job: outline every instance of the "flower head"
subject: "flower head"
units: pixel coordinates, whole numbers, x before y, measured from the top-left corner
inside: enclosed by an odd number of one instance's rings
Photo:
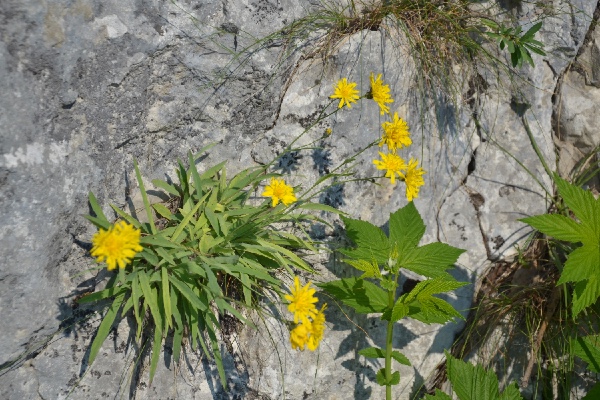
[[[406,174],[400,174],[406,185],[406,194],[408,201],[412,201],[413,199],[418,197],[419,191],[420,186],[424,185],[424,180],[422,176],[427,172],[421,168],[417,168],[418,165],[418,161],[412,158],[411,158],[408,165]]]
[[[307,321],[305,325],[305,323],[298,324],[290,333],[290,340],[292,349],[297,350],[295,349],[303,351],[305,347],[309,340],[309,334],[311,329],[310,322]]]
[[[125,267],[137,253],[143,250],[140,244],[140,230],[123,221],[119,221],[107,230],[101,229],[93,236],[92,240],[93,246],[91,251],[91,255],[96,258],[97,262],[106,262],[108,270],[114,270],[118,264],[119,268],[125,268]]]
[[[391,178],[391,185],[395,184],[395,176],[396,174],[401,177],[405,176],[400,172],[407,169],[406,164],[402,158],[395,154],[391,153],[387,155],[381,152],[378,153],[383,161],[376,160],[372,160],[379,170],[387,170],[385,177]]]
[[[355,103],[359,98],[359,91],[353,88],[355,88],[357,84],[354,82],[347,83],[347,78],[344,78],[338,81],[334,89],[334,94],[329,97],[335,99],[340,99],[338,106],[338,108],[342,108],[346,104],[348,108],[351,108],[351,103]]]
[[[389,108],[385,103],[392,103],[394,100],[391,98],[389,85],[384,85],[381,79],[382,74],[378,74],[377,78],[375,80],[373,72],[370,76],[371,88],[368,96],[374,100],[378,104],[380,108],[380,114],[389,113]]]
[[[412,143],[407,123],[401,118],[399,118],[397,113],[394,112],[393,121],[389,122],[389,121],[383,123],[382,127],[384,131],[384,135],[379,145],[380,147],[386,144],[390,152],[395,153],[397,149],[410,146]]]
[[[291,295],[285,295],[284,298],[289,301],[288,310],[294,314],[294,322],[298,324],[298,321],[307,322],[309,317],[314,318],[317,313],[317,310],[315,304],[318,300],[314,295],[316,290],[310,288],[310,282],[303,287],[300,286],[299,278],[296,276],[294,280],[294,286],[291,290]]]
[[[293,188],[285,183],[284,179],[271,178],[270,184],[265,187],[265,191],[261,195],[267,197],[272,197],[272,206],[275,207],[280,201],[287,206],[291,204],[297,200],[293,192]]]
[[[324,304],[321,308],[316,314],[312,322],[310,331],[310,335],[307,344],[310,351],[315,351],[323,337],[324,332],[325,328],[325,317],[324,312],[327,307],[327,304]]]

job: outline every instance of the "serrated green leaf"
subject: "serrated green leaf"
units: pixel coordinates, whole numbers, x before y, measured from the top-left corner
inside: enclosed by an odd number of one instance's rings
[[[573,295],[573,318],[576,318],[578,314],[586,308],[594,304],[600,296],[600,277],[597,275],[593,275],[588,280],[577,282]]]
[[[425,232],[426,227],[413,201],[390,215],[389,224],[389,230],[390,236],[389,241],[392,247],[395,245],[400,257],[408,251],[418,246],[421,239]]]
[[[456,248],[444,243],[434,242],[414,249],[406,254],[401,256],[398,260],[399,265],[403,268],[410,270],[416,273],[430,278],[441,277],[449,277],[445,270],[451,268],[458,258],[465,250]]]
[[[530,225],[537,230],[545,234],[553,237],[559,240],[563,240],[571,242],[580,242],[591,232],[575,221],[565,216],[557,214],[546,214],[520,219],[520,221]]]
[[[370,347],[368,348],[362,349],[358,351],[358,354],[368,358],[385,358],[385,352],[383,349],[375,347]]]
[[[557,285],[567,282],[579,282],[599,274],[600,260],[600,249],[598,246],[588,245],[583,245],[570,253],[566,262],[565,262],[563,271]]]
[[[391,386],[399,384],[400,380],[400,375],[399,371],[397,371],[393,372],[389,380],[386,378],[385,369],[383,368],[378,371],[376,375],[376,379],[377,383],[381,386]]]
[[[394,323],[398,321],[408,315],[410,310],[409,309],[408,305],[402,303],[401,299],[398,299],[398,300],[395,304],[392,310],[390,319],[390,323]]]
[[[560,195],[563,199],[566,205],[570,208],[581,223],[591,229],[594,233],[596,240],[600,239],[600,202],[593,197],[592,193],[569,183],[555,174],[554,178]]]
[[[571,340],[571,354],[572,354],[580,358],[584,361],[588,363],[588,369],[596,373],[600,373],[600,336],[596,335],[589,335],[591,336],[579,337]]]
[[[517,384],[514,382],[507,386],[506,387],[503,393],[501,393],[499,400],[522,400],[522,397],[518,388]]]
[[[390,248],[388,238],[382,230],[368,222],[364,221],[347,218],[342,216],[342,219],[345,225],[347,235],[357,247],[356,249],[344,249],[340,251],[349,257],[357,259],[375,260],[378,264],[382,264],[388,262]]]
[[[388,303],[387,293],[377,286],[365,280],[358,278],[348,278],[319,284],[316,285],[326,291],[345,304],[353,308],[360,313],[367,313],[384,312]]]
[[[496,375],[491,371],[484,370],[481,366],[472,364],[453,358],[450,354],[446,352],[447,362],[447,369],[448,377],[452,385],[453,390],[461,400],[497,400],[499,396],[498,381]]]
[[[365,273],[360,278],[376,277],[380,277],[381,273],[379,267],[376,262],[370,262],[363,260],[356,260],[344,259],[343,261],[347,263],[357,269]]]

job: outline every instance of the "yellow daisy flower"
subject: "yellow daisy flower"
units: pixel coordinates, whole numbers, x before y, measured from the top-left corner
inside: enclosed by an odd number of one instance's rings
[[[272,197],[272,206],[275,207],[280,201],[287,206],[291,204],[297,200],[293,192],[293,188],[285,183],[284,179],[271,178],[270,184],[264,188],[266,189],[262,194],[263,197]]]
[[[399,118],[397,113],[394,113],[393,120],[390,122],[385,122],[381,125],[384,131],[384,135],[378,146],[381,147],[386,144],[390,152],[395,153],[397,149],[410,146],[412,143],[407,123],[401,118]]]
[[[305,325],[305,323],[298,324],[290,333],[290,339],[291,345],[293,350],[299,350],[303,351],[305,347],[309,340],[310,326],[310,322],[307,321]]]
[[[338,108],[342,108],[346,104],[348,108],[351,108],[351,103],[355,103],[359,98],[359,90],[354,89],[358,83],[352,82],[348,83],[346,77],[338,81],[334,89],[334,94],[329,97],[335,99],[340,99],[339,103]]]
[[[310,333],[307,344],[309,350],[315,351],[319,345],[321,340],[322,340],[325,328],[325,317],[324,312],[327,307],[327,304],[324,304],[320,310],[316,314],[312,321]]]
[[[401,172],[402,170],[406,170],[407,167],[405,162],[402,158],[395,154],[391,153],[387,155],[381,152],[378,153],[383,161],[376,160],[372,160],[379,170],[387,170],[385,177],[391,178],[391,184],[394,185],[395,183],[395,176],[396,174],[401,177],[405,176]]]
[[[406,194],[408,201],[412,201],[413,199],[418,197],[419,191],[420,186],[424,185],[424,180],[422,176],[427,172],[421,168],[417,168],[418,164],[418,161],[412,158],[411,158],[408,165],[406,174],[400,174],[401,179],[403,179],[406,185]]]
[[[143,250],[140,244],[140,230],[123,221],[119,221],[107,230],[101,229],[93,236],[92,241],[93,246],[91,251],[91,255],[96,258],[96,262],[106,262],[108,270],[114,270],[118,264],[119,268],[125,268],[125,267],[137,253]]]
[[[294,280],[294,286],[291,290],[291,295],[285,295],[284,298],[289,301],[288,310],[294,314],[294,322],[297,323],[300,321],[307,322],[309,317],[314,318],[317,313],[317,310],[315,304],[318,300],[314,295],[316,290],[310,288],[310,282],[303,287],[300,286],[299,278],[296,276]]]
[[[375,80],[373,72],[370,76],[371,88],[368,97],[373,99],[380,107],[380,114],[389,113],[389,108],[385,103],[392,103],[394,100],[391,98],[389,85],[384,85],[382,79],[381,81],[382,74],[379,74]]]

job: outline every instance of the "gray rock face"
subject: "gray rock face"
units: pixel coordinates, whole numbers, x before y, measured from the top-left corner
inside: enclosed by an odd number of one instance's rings
[[[134,369],[135,347],[125,320],[104,345],[95,364],[86,370],[85,355],[99,320],[94,310],[73,310],[73,298],[94,288],[108,273],[85,272],[94,262],[87,254],[94,230],[81,216],[88,213],[87,193],[93,191],[109,216],[111,203],[128,209],[137,190],[132,160],[137,158],[145,179],[172,177],[176,161],[212,142],[219,143],[199,167],[203,169],[227,159],[231,170],[268,162],[317,119],[328,103],[335,82],[342,76],[358,82],[361,93],[367,92],[369,74],[383,72],[395,100],[392,109],[408,121],[415,142],[404,156],[419,158],[427,171],[426,184],[415,202],[427,224],[426,241],[440,240],[466,250],[456,272],[459,279],[475,282],[492,260],[509,256],[529,231],[516,219],[544,212],[550,181],[530,143],[524,120],[551,170],[556,167],[552,120],[560,130],[560,152],[572,145],[583,153],[600,142],[595,126],[600,74],[596,69],[598,33],[587,33],[597,2],[553,0],[541,34],[549,55],[522,69],[523,81],[505,85],[488,71],[464,72],[464,97],[479,82],[484,89],[463,105],[423,98],[415,85],[415,66],[404,43],[373,31],[356,32],[341,43],[324,68],[318,59],[300,59],[303,42],[256,41],[310,12],[313,2],[251,0],[236,2],[206,0],[195,2],[56,0],[44,2],[7,0],[0,5],[0,139],[0,319],[4,322],[0,339],[0,397],[8,399],[39,398],[196,398],[296,399],[381,398],[382,390],[373,380],[379,367],[356,353],[370,342],[382,344],[384,327],[377,318],[346,315],[330,305],[327,332],[319,354],[291,352],[285,326],[273,319],[264,320],[264,330],[244,330],[224,341],[223,351],[231,391],[221,390],[213,364],[190,349],[179,367],[169,361],[168,342],[152,386],[148,382],[146,361]],[[378,138],[382,120],[374,103],[366,100],[319,122],[296,145],[319,139],[327,127],[333,131],[316,149],[287,157],[277,166],[293,184],[306,185]],[[415,368],[400,366],[402,378],[397,394],[403,400],[416,392],[441,359],[461,324],[428,327],[410,320],[397,326],[397,347],[410,358]],[[318,200],[378,225],[385,225],[390,212],[407,203],[402,189],[357,182],[330,187]],[[374,147],[356,158],[358,177],[378,176],[372,160],[378,156]],[[314,260],[326,280],[346,273],[335,260],[322,255]],[[472,286],[456,293],[449,301],[465,313],[472,303]],[[531,5],[516,12],[534,22],[540,10]],[[577,62],[585,67],[564,72],[588,36]],[[562,102],[553,98],[559,81]],[[308,43],[317,41],[321,32],[312,32]],[[336,239],[334,231],[315,233]],[[358,327],[367,329],[369,340]]]

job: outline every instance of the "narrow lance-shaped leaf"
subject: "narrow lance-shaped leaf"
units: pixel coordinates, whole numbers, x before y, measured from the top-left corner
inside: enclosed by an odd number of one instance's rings
[[[114,322],[119,309],[123,301],[125,294],[121,293],[122,294],[117,295],[109,308],[96,332],[96,336],[93,341],[90,350],[88,361],[88,365],[91,365],[95,359],[100,348],[103,343],[107,337]]]

